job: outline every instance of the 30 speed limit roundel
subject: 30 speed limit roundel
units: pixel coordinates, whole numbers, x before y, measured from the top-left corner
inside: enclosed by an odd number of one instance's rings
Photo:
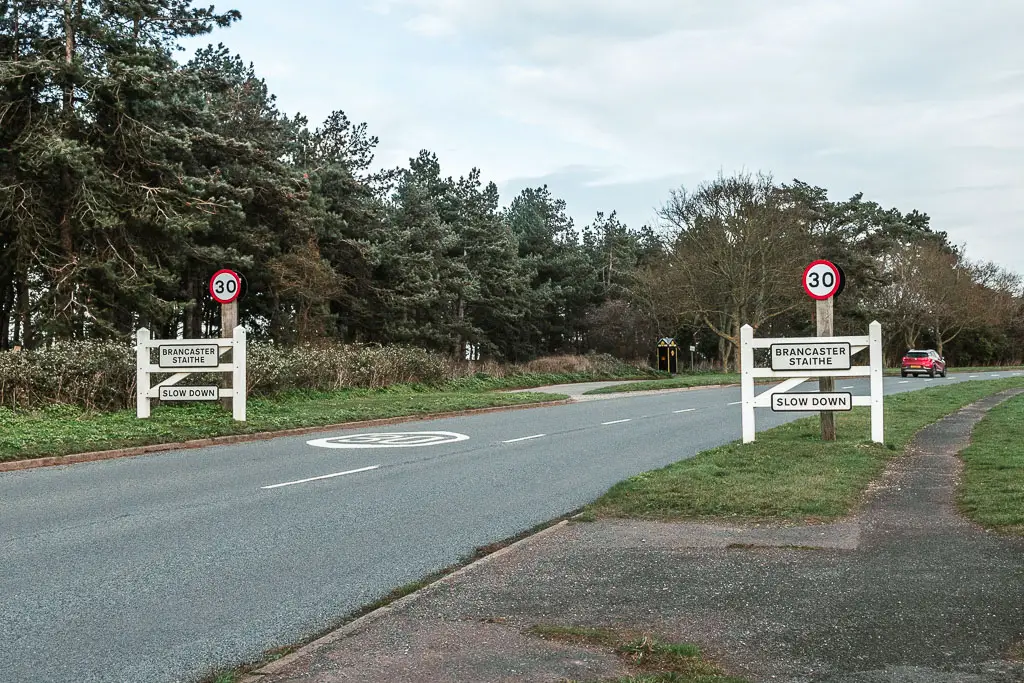
[[[241,292],[241,279],[238,273],[227,269],[223,269],[216,272],[211,278],[209,284],[210,293],[213,299],[219,303],[224,304],[230,303],[236,300]]]
[[[831,262],[824,260],[816,260],[805,269],[803,277],[803,286],[807,294],[815,300],[825,300],[835,296],[840,286],[840,274],[838,268]]]

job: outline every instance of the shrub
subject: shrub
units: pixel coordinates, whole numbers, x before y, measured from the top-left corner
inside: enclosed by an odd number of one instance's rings
[[[250,395],[265,396],[290,391],[331,391],[348,388],[378,389],[396,384],[438,386],[466,377],[458,388],[495,388],[495,384],[482,381],[491,378],[515,378],[525,375],[554,375],[577,378],[655,374],[649,369],[626,363],[604,354],[550,356],[521,364],[501,364],[491,361],[465,363],[442,354],[411,347],[328,343],[284,346],[269,342],[250,342],[248,349],[247,382]],[[134,346],[115,342],[62,342],[46,348],[24,352],[0,352],[0,407],[23,410],[59,404],[75,405],[89,410],[104,411],[128,408],[134,405],[136,371]],[[192,374],[180,384],[216,384],[217,374]],[[153,375],[156,382],[169,375]]]
[[[135,394],[135,355],[131,346],[109,342],[88,341],[84,342],[58,342],[47,348],[17,353],[0,353],[0,405],[17,409],[29,408],[52,404],[74,404],[93,410],[109,410],[123,407]]]

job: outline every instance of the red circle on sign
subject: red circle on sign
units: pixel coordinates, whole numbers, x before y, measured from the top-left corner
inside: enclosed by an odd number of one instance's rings
[[[802,282],[805,291],[812,299],[819,300],[826,300],[833,297],[841,286],[839,269],[832,262],[825,260],[816,260],[807,266],[804,272]],[[832,285],[822,286],[823,277],[819,275],[817,284],[809,281],[818,273],[812,273],[811,270],[820,271],[819,266],[825,266],[832,275],[833,279]]]
[[[209,289],[211,297],[220,304],[227,304],[233,302],[238,298],[241,292],[241,279],[238,273],[229,269],[223,269],[216,272],[211,278],[209,282]]]

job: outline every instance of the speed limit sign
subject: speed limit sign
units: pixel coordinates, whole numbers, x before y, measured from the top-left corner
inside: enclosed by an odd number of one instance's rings
[[[241,277],[233,270],[223,269],[216,272],[211,278],[209,284],[209,288],[211,296],[216,302],[223,304],[227,304],[236,300],[241,292]]]
[[[840,287],[841,279],[839,269],[832,263],[826,260],[816,260],[805,269],[803,277],[803,286],[807,294],[815,300],[827,300],[836,295]]]

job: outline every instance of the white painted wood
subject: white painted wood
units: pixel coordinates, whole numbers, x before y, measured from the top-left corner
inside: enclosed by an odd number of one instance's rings
[[[870,381],[871,419],[872,441],[876,443],[884,443],[884,398],[882,340],[882,330],[881,325],[878,321],[874,321],[869,325],[871,377]]]
[[[247,355],[247,341],[245,328],[241,326],[235,326],[233,333],[233,357],[232,388],[231,392],[233,418],[237,421],[246,421],[247,397],[247,377],[246,373]]]
[[[772,395],[779,393],[785,393],[809,380],[809,377],[798,377],[789,379],[782,383],[760,394],[755,398],[754,407],[770,408]]]
[[[741,360],[741,414],[743,443],[749,443],[755,441],[754,392],[754,379],[753,328],[749,325],[744,325],[741,329]]]
[[[223,383],[242,388],[238,390],[228,387],[219,388],[219,398],[230,400],[230,406],[234,420],[246,421],[247,399],[246,385],[247,335],[243,326],[235,326],[230,337],[213,339],[174,339],[168,340],[152,339],[149,329],[141,328],[136,333],[136,351],[137,359],[136,390],[137,418],[142,419],[151,417],[151,400],[159,398],[160,387],[175,385],[190,375],[200,373],[220,373],[228,375]],[[150,350],[167,345],[194,345],[198,344],[217,344],[220,348],[219,356],[222,360],[228,352],[232,351],[232,362],[221,362],[216,368],[180,368],[172,370],[151,362]],[[165,375],[174,372],[169,377],[151,386],[153,374]]]
[[[150,331],[146,328],[140,328],[136,334],[137,344],[136,348],[137,364],[136,389],[137,419],[144,419],[149,418],[151,414],[151,406],[149,396],[149,375],[146,368],[150,363]]]
[[[763,348],[767,348],[772,344],[778,343],[797,344],[817,344],[825,341],[839,343],[845,342],[849,343],[854,347],[861,347],[856,350],[862,350],[869,347],[870,343],[870,336],[831,336],[826,339],[819,337],[768,338],[756,338],[752,340],[752,347],[756,349]]]
[[[871,323],[868,336],[781,338],[754,339],[753,330],[748,324],[741,327],[741,381],[742,425],[743,443],[754,442],[756,430],[755,408],[771,408],[771,395],[790,391],[803,383],[816,378],[870,377],[870,394],[866,396],[852,396],[853,407],[871,407],[871,439],[877,443],[884,443],[884,398],[882,344],[881,325],[876,321]],[[770,367],[760,368],[753,367],[754,349],[766,349],[776,343],[818,343],[823,342],[850,342],[852,354],[869,349],[869,365],[855,366],[847,370],[774,371]],[[766,378],[784,381],[759,395],[755,395],[755,380]]]
[[[222,363],[216,367],[202,368],[182,368],[173,370],[166,368],[161,368],[156,364],[149,364],[146,369],[150,373],[166,374],[173,371],[177,375],[197,374],[208,373],[229,373],[234,371],[234,365],[231,363]]]
[[[786,378],[802,376],[806,379],[810,379],[820,377],[866,377],[870,376],[870,366],[854,366],[847,370],[805,370],[783,371],[774,371],[770,368],[753,368],[753,376],[755,379],[762,378]]]

